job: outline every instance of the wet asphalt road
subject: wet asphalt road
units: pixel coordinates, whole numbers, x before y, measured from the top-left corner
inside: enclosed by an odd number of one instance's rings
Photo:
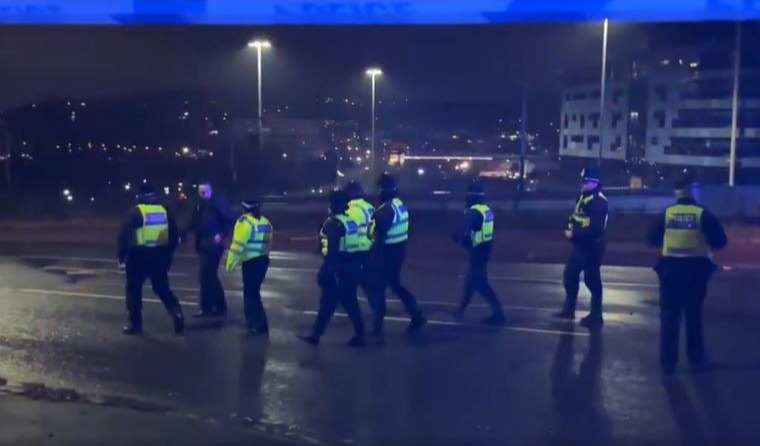
[[[119,333],[125,319],[122,275],[117,271],[111,249],[63,245],[2,245],[0,263],[0,375],[19,388],[23,382],[37,382],[54,389],[71,389],[96,406],[108,400],[135,412],[158,407],[196,419],[214,419],[227,426],[247,425],[269,437],[304,443],[377,445],[398,444],[618,444],[622,442],[759,444],[760,436],[760,304],[748,298],[760,281],[753,273],[735,271],[721,274],[714,284],[706,317],[708,346],[719,367],[710,373],[692,373],[684,366],[674,378],[662,380],[656,361],[658,325],[655,278],[648,269],[618,267],[606,269],[606,326],[596,335],[571,323],[552,321],[550,314],[562,301],[561,265],[494,264],[491,270],[494,284],[502,298],[509,321],[505,328],[483,328],[476,323],[488,310],[476,297],[464,323],[455,323],[449,315],[459,296],[461,261],[411,261],[405,278],[432,321],[423,335],[405,337],[406,315],[391,295],[387,342],[358,351],[343,346],[352,333],[346,318],[338,315],[318,349],[301,344],[294,335],[308,330],[317,308],[316,258],[304,254],[275,253],[264,293],[272,331],[268,340],[243,336],[240,277],[222,273],[232,312],[227,324],[192,321],[184,338],[172,334],[169,318],[146,287],[145,336],[133,338]],[[191,254],[177,257],[170,280],[188,315],[197,309],[196,261]]]

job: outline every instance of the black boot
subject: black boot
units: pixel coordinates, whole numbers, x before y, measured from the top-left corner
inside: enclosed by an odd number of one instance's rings
[[[580,324],[585,327],[591,329],[597,329],[603,327],[603,318],[601,314],[590,314],[580,319]]]
[[[347,344],[350,347],[364,347],[365,345],[365,341],[364,336],[360,335],[356,335],[349,340]]]
[[[299,335],[298,338],[308,344],[314,346],[318,346],[320,341],[319,337],[316,336],[312,334],[313,335]]]
[[[413,318],[410,323],[407,329],[407,334],[414,334],[419,332],[427,323],[427,319],[424,316],[420,315]]]
[[[184,333],[185,329],[185,321],[182,312],[178,312],[174,314],[173,313],[172,317],[175,335],[176,334],[180,335]]]
[[[123,328],[123,333],[127,335],[137,335],[142,333],[142,320],[140,316],[134,314],[130,314],[129,319],[129,324]]]
[[[123,329],[123,333],[127,335],[137,335],[142,334],[143,330],[141,325],[137,325],[130,323],[129,325],[124,327]]]

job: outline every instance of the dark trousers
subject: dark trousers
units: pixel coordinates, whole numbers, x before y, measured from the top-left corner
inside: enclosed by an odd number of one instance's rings
[[[246,322],[246,326],[250,328],[259,327],[264,328],[268,328],[268,321],[266,313],[262,303],[261,288],[270,264],[269,257],[260,257],[255,259],[244,262],[242,266],[243,285],[244,285],[243,297],[244,311]]]
[[[661,329],[660,360],[662,367],[672,367],[678,362],[678,347],[682,314],[685,320],[686,332],[686,345],[687,355],[690,363],[697,364],[706,359],[704,342],[702,310],[707,291],[709,277],[704,268],[681,268],[681,270],[660,273],[660,303]]]
[[[227,313],[227,306],[223,288],[220,280],[218,276],[218,270],[223,252],[223,247],[203,249],[199,252],[199,270],[200,292],[200,309],[204,312],[212,312]]]
[[[130,323],[138,327],[142,326],[142,291],[145,281],[149,279],[154,292],[160,299],[170,315],[175,316],[182,313],[179,301],[170,288],[168,277],[168,272],[171,262],[171,253],[159,251],[163,248],[151,248],[150,252],[146,247],[144,251],[133,250],[128,257],[126,268],[126,305],[129,315]]]
[[[371,261],[371,272],[373,284],[371,302],[375,317],[375,328],[380,330],[386,311],[386,289],[390,288],[393,293],[397,295],[412,320],[421,320],[423,316],[413,295],[401,284],[401,272],[405,257],[405,247],[401,245],[386,245],[378,256]]]
[[[574,246],[565,267],[563,275],[563,281],[566,293],[566,298],[564,306],[564,310],[570,312],[574,312],[576,308],[580,283],[580,274],[583,273],[584,277],[584,282],[591,294],[591,309],[590,313],[595,316],[602,316],[603,286],[601,276],[601,267],[603,255],[603,249],[599,248],[595,249],[584,249]]]
[[[471,258],[465,280],[462,299],[458,310],[463,313],[469,304],[476,291],[484,298],[491,308],[494,316],[503,316],[503,309],[499,299],[489,282],[487,267],[488,265],[486,261],[474,259]]]
[[[365,332],[364,323],[356,292],[357,287],[355,273],[346,267],[337,272],[327,272],[324,267],[318,274],[318,280],[321,290],[321,295],[318,313],[312,329],[312,334],[319,339],[325,332],[327,327],[339,304],[343,307],[352,323],[356,336],[364,336]]]

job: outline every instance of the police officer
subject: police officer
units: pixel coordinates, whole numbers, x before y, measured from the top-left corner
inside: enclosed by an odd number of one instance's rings
[[[591,294],[591,312],[581,320],[581,324],[589,328],[599,328],[603,324],[602,307],[603,287],[601,277],[601,267],[606,245],[605,236],[608,218],[608,200],[602,192],[599,171],[595,166],[582,170],[582,192],[577,202],[573,213],[569,219],[564,235],[572,244],[571,256],[565,266],[563,280],[566,293],[566,298],[562,311],[554,315],[559,318],[574,320],[579,290],[580,273],[583,272],[585,283]]]
[[[687,173],[675,183],[676,203],[665,210],[649,233],[649,243],[662,248],[662,255],[655,267],[660,283],[661,338],[660,349],[660,361],[664,374],[673,373],[678,359],[678,343],[681,315],[685,315],[687,353],[689,362],[693,367],[700,368],[709,365],[704,346],[703,333],[702,308],[707,292],[709,280],[717,268],[712,259],[712,251],[725,248],[727,241],[726,235],[720,222],[713,214],[698,204],[698,183],[692,175]]]
[[[329,197],[330,204],[329,215],[323,225],[319,235],[320,239],[320,250],[323,257],[323,263],[318,273],[317,280],[321,290],[321,297],[318,313],[310,335],[298,337],[310,345],[318,345],[323,334],[338,305],[342,305],[349,317],[354,327],[355,335],[347,342],[350,347],[360,347],[365,345],[365,334],[364,323],[356,292],[356,283],[354,267],[350,263],[349,252],[354,251],[360,242],[358,225],[346,215],[348,208],[348,198],[343,191],[332,191]]]
[[[370,226],[370,236],[372,240],[373,274],[377,279],[375,285],[373,309],[375,313],[373,335],[381,336],[383,332],[383,321],[386,310],[385,290],[388,286],[398,296],[411,318],[407,333],[417,333],[427,322],[419,308],[415,298],[401,283],[401,272],[405,257],[409,226],[409,213],[406,206],[399,197],[395,179],[389,173],[383,173],[377,183],[380,190],[380,205],[374,214]]]
[[[491,325],[502,325],[505,320],[501,303],[488,281],[487,266],[490,259],[494,234],[494,214],[491,208],[485,204],[485,190],[479,182],[475,181],[468,184],[466,202],[467,207],[465,211],[461,229],[453,235],[454,240],[466,248],[469,254],[469,264],[464,287],[463,296],[459,307],[454,314],[457,319],[463,319],[465,311],[476,291],[482,295],[491,307],[492,314],[483,320],[483,323]]]
[[[266,313],[262,303],[261,287],[268,271],[270,261],[269,256],[271,249],[273,237],[273,228],[269,220],[262,215],[260,201],[256,199],[248,199],[241,202],[244,212],[235,225],[233,233],[233,240],[229,249],[226,265],[226,271],[232,272],[242,267],[243,287],[243,299],[246,328],[251,334],[268,334],[269,327]]]
[[[359,235],[358,245],[351,254],[351,263],[355,266],[357,283],[361,286],[370,302],[370,305],[374,305],[374,300],[376,300],[373,295],[374,290],[371,283],[372,279],[370,274],[369,255],[372,244],[368,232],[371,221],[375,211],[374,206],[366,200],[364,191],[360,183],[356,181],[351,181],[343,188],[349,200],[347,215],[358,225]]]
[[[166,208],[158,203],[155,190],[150,184],[141,184],[137,204],[129,210],[122,224],[118,239],[118,260],[120,268],[126,270],[126,304],[129,316],[129,325],[124,328],[124,333],[130,335],[142,333],[142,290],[145,280],[150,279],[153,290],[161,300],[173,320],[174,330],[178,335],[184,332],[184,320],[180,303],[171,290],[168,279],[168,271],[171,265],[173,254],[178,244],[178,233],[176,221]]]

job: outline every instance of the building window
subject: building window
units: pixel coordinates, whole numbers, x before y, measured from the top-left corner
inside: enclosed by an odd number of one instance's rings
[[[657,145],[659,144],[659,138],[655,136],[651,137],[651,144],[656,146]]]
[[[564,122],[564,124],[563,124],[565,129],[569,128],[569,115],[567,114],[565,114],[563,118]]]
[[[584,141],[584,136],[582,135],[573,135],[571,138],[571,142],[576,144],[583,143]]]
[[[599,136],[588,136],[587,141],[587,150],[591,151],[594,147],[594,145],[599,143]]]
[[[564,136],[563,137],[563,148],[566,149],[568,148],[568,136],[566,135]]]
[[[575,122],[577,121],[577,116],[578,115],[574,114],[572,116],[572,121]]]
[[[612,128],[617,128],[619,123],[622,119],[622,114],[620,113],[614,113],[612,117]]]
[[[585,128],[586,118],[586,116],[585,115],[581,115],[580,118],[580,128]]]
[[[622,139],[620,135],[618,135],[613,142],[610,147],[610,150],[614,152],[615,151],[620,151],[622,148]]]
[[[589,119],[592,123],[593,128],[596,129],[599,127],[600,114],[598,113],[593,113],[589,115]]]
[[[613,103],[617,105],[622,98],[624,94],[624,91],[621,89],[616,89],[613,94]]]
[[[665,128],[665,124],[666,116],[664,111],[655,111],[653,115],[654,118],[657,122],[658,127],[662,129]]]

